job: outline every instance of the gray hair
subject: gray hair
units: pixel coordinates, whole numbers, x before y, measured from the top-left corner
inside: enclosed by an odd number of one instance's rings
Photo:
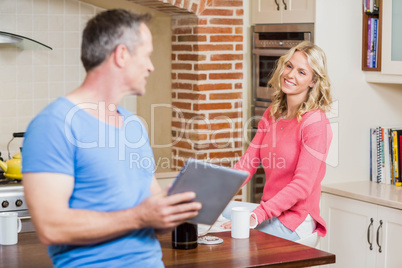
[[[136,47],[141,43],[140,26],[143,23],[147,24],[151,18],[151,14],[141,14],[141,15],[122,9],[114,9],[101,12],[87,22],[87,24],[83,32],[81,50],[81,60],[86,71],[88,72],[100,65],[102,63],[111,55],[118,45],[122,44],[126,46],[131,53],[135,52]]]

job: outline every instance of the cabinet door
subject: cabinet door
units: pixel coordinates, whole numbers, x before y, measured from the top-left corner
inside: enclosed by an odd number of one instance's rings
[[[283,14],[283,23],[314,23],[315,19],[315,0],[277,0],[282,2]],[[286,4],[286,9],[284,8]]]
[[[402,51],[401,47],[402,39],[402,1],[398,0],[388,0],[383,2],[382,10],[383,8],[382,25],[382,73],[387,74],[391,74],[402,75]]]
[[[261,24],[278,23],[282,23],[282,12],[283,6],[282,8],[280,1],[282,0],[252,0],[251,3],[251,20],[253,24]]]
[[[259,24],[282,23],[313,23],[315,20],[315,0],[251,0],[251,20],[252,24]]]
[[[381,247],[381,253],[376,240],[376,245],[375,249],[377,253],[377,267],[381,267],[385,268],[392,267],[402,267],[401,249],[402,233],[402,210],[394,209],[378,206],[378,221],[382,220],[382,227],[378,230],[379,238],[378,242]],[[380,226],[378,222],[377,221],[377,226]]]
[[[323,217],[327,224],[327,235],[321,241],[321,246],[324,251],[330,252],[336,255],[336,263],[330,267],[351,267],[355,268],[362,267],[375,267],[376,256],[375,245],[375,233],[374,233],[377,210],[377,206],[363,202],[328,194],[322,193],[322,205],[321,209]],[[373,244],[372,250],[370,250],[368,240],[368,230],[370,240]],[[370,226],[371,218],[373,218],[374,223]]]

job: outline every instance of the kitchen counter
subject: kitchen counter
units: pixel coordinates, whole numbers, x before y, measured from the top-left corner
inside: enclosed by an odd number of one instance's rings
[[[349,182],[332,184],[328,184],[322,185],[322,192],[367,202],[388,207],[398,209],[402,209],[402,187],[398,187],[393,185],[387,184],[380,184],[375,182],[365,181],[360,181],[358,182]]]
[[[23,268],[27,267],[32,268],[52,268],[52,263],[47,252],[47,247],[39,242],[35,232],[30,232],[26,233],[22,233],[18,234],[18,244],[14,245],[0,245],[0,268]]]
[[[164,256],[163,260],[167,267],[205,267],[211,267],[211,263],[225,263],[224,267],[254,267],[263,265],[254,265],[257,263],[263,263],[271,265],[275,267],[298,267],[311,266],[335,262],[335,255],[276,237],[255,230],[251,230],[250,239],[231,240],[229,231],[219,234],[224,240],[223,245],[201,245],[196,249],[187,251],[179,250],[175,250],[171,248],[171,237],[169,233],[160,236],[162,251]],[[0,245],[0,268],[52,268],[52,262],[48,256],[46,246],[40,243],[35,232],[19,233],[19,241],[17,245],[3,246]],[[240,252],[246,252],[242,255]]]
[[[160,171],[155,173],[155,178],[158,179],[167,179],[176,178],[179,173],[179,171],[171,170],[168,171],[164,170],[165,171]]]

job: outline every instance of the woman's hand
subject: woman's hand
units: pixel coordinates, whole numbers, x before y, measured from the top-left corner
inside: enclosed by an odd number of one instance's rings
[[[252,216],[250,216],[250,226],[254,226],[258,224],[256,221],[256,219]]]
[[[221,227],[223,227],[225,229],[231,229],[231,221],[229,221],[227,222],[222,224]],[[256,219],[252,216],[250,216],[250,226],[254,226],[256,223]]]
[[[220,226],[223,227],[225,229],[231,229],[231,221],[229,221],[224,223]]]

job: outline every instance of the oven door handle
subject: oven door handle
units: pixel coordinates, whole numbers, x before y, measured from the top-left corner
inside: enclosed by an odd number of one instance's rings
[[[282,56],[288,52],[288,49],[253,49],[253,54],[264,56]]]

